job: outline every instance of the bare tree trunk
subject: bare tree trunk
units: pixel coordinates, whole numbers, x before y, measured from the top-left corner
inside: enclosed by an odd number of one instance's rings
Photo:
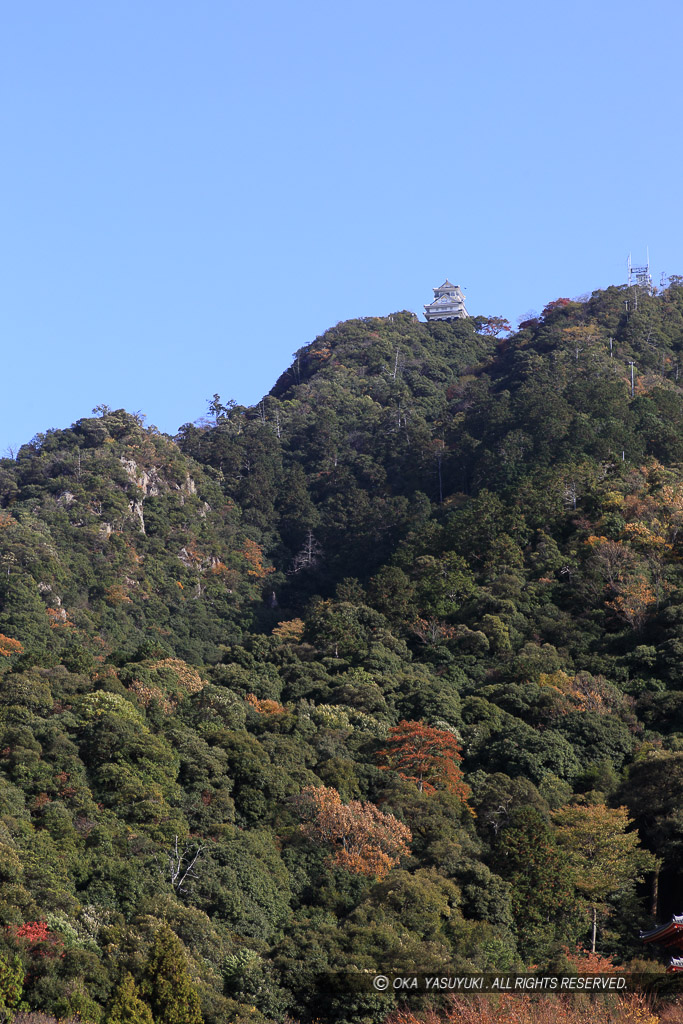
[[[653,873],[651,895],[651,913],[653,917],[657,918],[658,904],[658,898],[659,878],[660,866],[657,864]]]
[[[198,846],[193,856],[190,847],[186,846],[181,853],[179,846],[179,838],[176,834],[174,845],[168,856],[168,861],[171,885],[179,893],[185,893],[184,883],[188,880],[196,877],[195,866],[203,849],[202,845]]]
[[[597,908],[593,905],[592,912],[592,937],[591,952],[594,953],[596,952],[596,945],[597,923]]]

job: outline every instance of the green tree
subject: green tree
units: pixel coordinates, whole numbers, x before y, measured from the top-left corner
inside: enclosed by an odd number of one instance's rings
[[[184,946],[171,929],[164,925],[157,933],[147,961],[140,989],[142,994],[151,1006],[155,1020],[164,1024],[204,1024],[200,1008],[199,997],[193,985],[188,969]]]
[[[415,589],[414,585],[402,569],[390,566],[385,566],[370,580],[369,591],[371,603],[392,622],[404,623],[415,617],[416,612],[413,602]]]
[[[473,576],[464,558],[452,551],[444,553],[439,559],[428,555],[421,556],[416,560],[415,569],[418,576],[417,596],[422,610],[438,616],[447,616],[457,611],[461,604],[475,589]]]
[[[522,953],[527,957],[535,959],[549,954],[555,941],[566,940],[569,936],[574,895],[568,857],[557,845],[552,829],[542,814],[535,807],[525,806],[512,811],[509,826],[503,830],[494,855],[494,868],[512,885],[512,908]]]
[[[107,1024],[155,1024],[149,1005],[140,997],[139,990],[132,975],[127,972],[117,988],[106,1020]]]
[[[591,920],[591,949],[595,953],[598,915],[610,913],[609,900],[616,896],[622,896],[634,889],[636,883],[642,881],[642,871],[654,870],[656,863],[653,856],[640,847],[638,832],[626,832],[631,824],[626,806],[612,809],[602,804],[583,806],[568,806],[554,813],[558,844],[567,854],[575,870],[575,883],[577,891],[582,894],[590,910]]]
[[[14,1012],[28,1008],[22,1000],[24,969],[18,958],[14,957],[11,963],[4,957],[0,957],[0,1022],[9,1022],[14,1020]]]
[[[655,755],[637,761],[631,766],[628,777],[619,792],[619,798],[625,801],[648,847],[663,856],[666,864],[673,866],[679,864],[683,850],[683,752],[667,753],[657,751]]]

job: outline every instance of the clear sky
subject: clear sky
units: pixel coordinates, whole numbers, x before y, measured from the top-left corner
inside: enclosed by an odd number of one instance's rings
[[[0,337],[3,385],[0,412],[0,453],[51,427],[66,426],[101,403],[141,412],[165,432],[204,415],[213,392],[249,405],[269,390],[295,350],[341,319],[421,308],[446,276],[466,289],[469,312],[517,318],[559,296],[574,297],[625,279],[627,253],[643,263],[648,245],[653,272],[683,273],[682,138],[679,122],[683,4],[665,0],[652,7],[626,0],[547,2],[368,0],[232,3],[227,0],[118,0],[114,3],[36,0],[2,5],[0,16],[0,193]]]

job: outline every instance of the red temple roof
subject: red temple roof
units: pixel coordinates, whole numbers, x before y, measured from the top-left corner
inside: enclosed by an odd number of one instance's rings
[[[683,950],[683,915],[674,915],[670,922],[659,926],[651,930],[640,933],[640,937],[643,942],[650,943],[657,943],[669,948],[679,949]]]

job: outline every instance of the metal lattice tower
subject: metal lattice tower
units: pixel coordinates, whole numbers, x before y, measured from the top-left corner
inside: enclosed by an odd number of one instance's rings
[[[647,254],[647,262],[645,266],[633,266],[630,252],[627,263],[628,269],[628,287],[637,286],[643,288],[649,296],[653,294],[653,286],[649,262],[649,248]]]

